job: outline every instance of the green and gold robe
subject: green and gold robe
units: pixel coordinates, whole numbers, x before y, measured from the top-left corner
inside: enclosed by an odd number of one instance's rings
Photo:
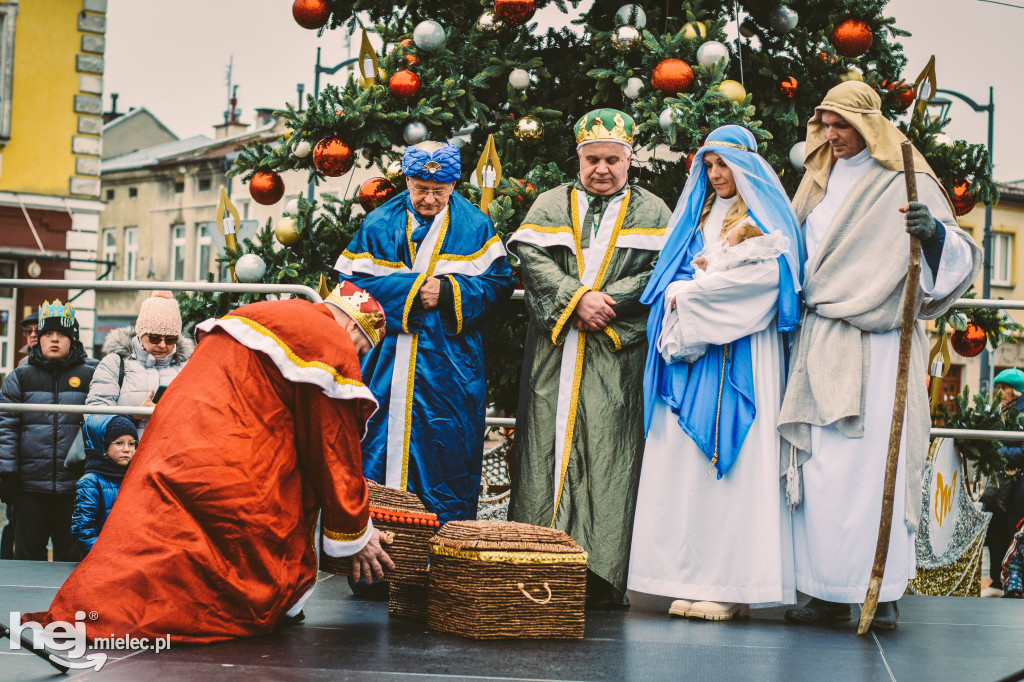
[[[665,239],[671,213],[665,203],[646,190],[630,186],[608,200],[595,230],[582,228],[592,198],[575,184],[566,184],[540,195],[507,247],[521,262],[529,322],[516,425],[510,519],[564,530],[589,552],[588,568],[620,592],[625,591],[632,524],[644,444],[642,386],[647,345],[646,330],[647,308],[639,303]],[[614,298],[616,317],[602,332],[579,332],[571,327],[573,310],[587,291],[600,291]]]

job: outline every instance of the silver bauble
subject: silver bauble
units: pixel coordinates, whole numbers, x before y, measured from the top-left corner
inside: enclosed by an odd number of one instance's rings
[[[626,97],[634,100],[638,98],[644,86],[644,81],[636,77],[632,77],[628,79],[623,91]]]
[[[407,124],[403,130],[403,138],[407,145],[415,145],[428,139],[428,131],[427,126],[423,123],[418,121],[414,121]]]
[[[729,54],[725,45],[718,41],[708,41],[701,45],[696,52],[697,61],[702,67],[710,69],[713,65],[720,63],[723,70],[728,66],[729,60]]]
[[[289,214],[293,216],[298,215],[299,212],[298,207],[298,199],[292,199],[287,202],[285,209],[285,213]]]
[[[773,30],[780,34],[788,33],[796,27],[799,17],[796,11],[787,6],[779,6],[771,11],[769,18],[769,23]]]
[[[298,158],[305,158],[310,154],[312,147],[310,143],[305,140],[300,140],[295,146],[292,153]]]
[[[517,90],[524,90],[530,83],[531,78],[529,72],[520,68],[516,68],[511,71],[508,78],[510,85]]]
[[[789,154],[789,160],[794,169],[801,170],[804,168],[804,163],[806,151],[806,142],[802,141],[793,145]]]
[[[614,17],[615,25],[631,25],[641,30],[645,28],[647,19],[646,14],[642,8],[636,4],[627,4],[619,8]]]
[[[489,9],[482,13],[476,22],[475,27],[479,32],[486,34],[496,34],[501,32],[506,26],[504,22],[495,14],[493,10]]]
[[[669,107],[662,111],[659,117],[659,125],[666,133],[677,119],[677,113],[673,108]]]
[[[444,44],[446,37],[444,29],[439,22],[431,20],[425,20],[416,26],[413,33],[413,41],[418,48],[428,52],[432,52],[438,50]]]
[[[638,47],[641,43],[641,35],[639,30],[632,26],[625,25],[617,27],[612,33],[610,40],[613,46],[618,52],[623,53],[628,52]]]
[[[266,262],[257,254],[250,253],[242,256],[236,261],[235,268],[235,274],[238,279],[243,282],[256,282],[261,280],[266,271]]]

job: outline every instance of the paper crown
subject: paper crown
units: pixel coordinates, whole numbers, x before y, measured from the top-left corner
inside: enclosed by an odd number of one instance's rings
[[[632,147],[635,129],[635,124],[633,118],[623,112],[608,108],[604,108],[592,111],[581,117],[574,127],[576,134],[577,145],[593,142],[600,142],[604,141],[617,142]]]
[[[363,289],[348,281],[341,281],[325,298],[325,302],[332,304],[340,309],[355,321],[372,345],[376,346],[385,335],[386,320],[384,310],[378,301]]]
[[[77,325],[74,311],[69,304],[63,304],[59,299],[52,302],[44,301],[38,312],[39,316],[38,331],[40,337],[47,332],[56,331],[77,340]]]

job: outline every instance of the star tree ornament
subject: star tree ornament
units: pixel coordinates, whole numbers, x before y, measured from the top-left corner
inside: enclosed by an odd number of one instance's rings
[[[534,115],[527,115],[518,119],[515,124],[513,134],[518,141],[525,146],[535,146],[541,142],[545,133],[545,127],[542,121]]]
[[[343,175],[352,169],[354,161],[354,151],[351,146],[337,135],[333,135],[324,138],[317,143],[313,151],[313,162],[318,171],[327,176],[336,177]]]
[[[529,86],[531,78],[529,72],[520,68],[515,68],[510,72],[508,80],[512,87],[517,90],[522,90]]]
[[[403,138],[407,145],[414,145],[427,140],[429,132],[426,125],[419,121],[412,121],[405,126],[403,130]]]
[[[647,20],[646,14],[640,5],[636,4],[625,4],[616,11],[614,18],[616,25],[631,25],[642,31],[646,26]]]
[[[234,269],[236,278],[243,282],[247,282],[251,283],[260,281],[266,272],[266,262],[258,255],[253,253],[249,253],[242,256],[236,261]]]
[[[294,0],[292,7],[292,13],[295,20],[301,27],[312,30],[316,30],[326,25],[331,13],[330,3],[326,0]]]
[[[708,41],[701,45],[698,49],[696,53],[697,62],[704,68],[708,69],[719,63],[724,70],[729,65],[729,54],[728,50],[724,44],[718,41]]]
[[[415,28],[413,32],[413,41],[417,48],[421,49],[427,52],[433,52],[439,50],[443,45],[446,39],[446,35],[444,29],[440,23],[432,20],[426,20],[419,23]]]
[[[259,171],[253,175],[249,182],[249,192],[254,201],[263,205],[272,205],[278,202],[284,196],[285,188],[282,178],[278,173],[271,171]]]
[[[852,58],[860,57],[868,51],[873,42],[873,33],[870,27],[866,22],[856,19],[850,18],[835,26],[831,35],[831,41],[837,52],[845,57]]]
[[[516,26],[521,26],[528,22],[533,16],[537,8],[536,0],[495,0],[494,7],[495,14],[498,18],[511,25]]]
[[[366,213],[370,212],[386,202],[397,193],[397,189],[391,181],[384,177],[375,177],[369,179],[360,186],[357,197],[361,206]]]
[[[413,72],[409,70],[400,70],[393,75],[389,82],[389,90],[391,94],[397,97],[407,99],[415,98],[420,93],[421,85],[420,78]]]
[[[779,34],[786,34],[792,31],[798,25],[799,16],[797,12],[791,8],[783,5],[772,10],[769,16],[769,24],[774,31]]]
[[[693,71],[687,63],[679,59],[670,58],[662,61],[653,70],[651,82],[653,88],[667,95],[672,95],[689,91],[694,81]]]
[[[611,35],[610,41],[614,48],[620,53],[626,53],[640,46],[642,38],[639,30],[633,26],[626,25],[615,28]]]
[[[623,89],[624,95],[630,99],[635,100],[640,96],[640,93],[644,86],[644,82],[640,78],[634,77],[630,77],[627,81]]]

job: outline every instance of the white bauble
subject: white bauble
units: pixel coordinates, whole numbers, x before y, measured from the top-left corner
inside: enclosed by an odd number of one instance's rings
[[[312,148],[310,143],[305,140],[300,140],[295,146],[292,153],[298,158],[306,158],[310,153]]]
[[[631,25],[641,30],[645,28],[647,19],[646,14],[642,8],[636,4],[627,4],[619,8],[616,13],[614,18],[616,25]],[[635,19],[630,20],[633,15],[635,11]]]
[[[298,199],[296,198],[288,201],[285,207],[285,212],[294,216],[298,214]]]
[[[780,34],[788,33],[796,27],[799,17],[796,11],[787,6],[780,6],[771,11],[769,18],[769,23],[773,29]]]
[[[729,60],[729,54],[725,45],[718,41],[708,41],[701,45],[696,52],[696,57],[699,64],[705,68],[711,68],[713,65],[721,63],[723,69],[728,66]]]
[[[440,23],[432,20],[425,20],[416,26],[413,33],[413,40],[417,47],[425,51],[430,52],[436,51],[444,44],[446,37],[445,32]]]
[[[668,131],[673,123],[677,120],[677,115],[674,109],[669,107],[662,111],[659,117],[659,124],[664,131]]]
[[[638,98],[644,86],[644,83],[642,79],[635,77],[630,77],[623,89],[625,96],[634,100]]]
[[[530,83],[531,78],[529,72],[520,68],[516,68],[511,71],[508,78],[510,85],[517,90],[524,90]]]
[[[235,274],[238,279],[243,282],[256,282],[261,280],[266,271],[266,262],[257,254],[250,253],[242,256],[236,261],[235,268]]]
[[[428,131],[427,126],[423,123],[418,121],[414,121],[407,124],[403,131],[403,138],[408,145],[415,145],[428,139]]]
[[[793,145],[789,154],[789,160],[794,169],[801,170],[804,168],[804,162],[806,151],[806,142],[802,141]]]
[[[942,146],[953,146],[955,143],[954,139],[948,135],[944,133],[939,133],[934,135],[933,139],[936,144]]]

